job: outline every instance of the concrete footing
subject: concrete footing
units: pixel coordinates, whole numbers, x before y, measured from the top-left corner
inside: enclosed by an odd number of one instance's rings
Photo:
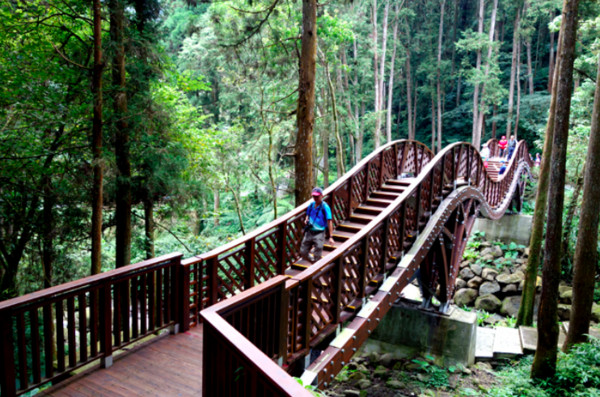
[[[388,352],[393,352],[392,344],[398,346],[399,355],[405,355],[408,349],[417,354],[434,356],[438,365],[449,366],[459,364],[470,365],[474,363],[475,357],[477,320],[476,313],[464,311],[451,305],[450,314],[441,314],[436,312],[420,309],[419,305],[406,301],[401,301],[390,309],[370,338],[371,346],[365,346],[366,350],[383,348]]]
[[[490,241],[499,240],[506,244],[513,242],[527,246],[529,245],[532,227],[532,215],[506,215],[497,220],[492,220],[484,218],[477,218],[473,226],[472,232],[478,231],[485,232],[486,240]]]

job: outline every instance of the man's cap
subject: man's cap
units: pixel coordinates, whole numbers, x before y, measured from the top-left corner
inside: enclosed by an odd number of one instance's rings
[[[312,196],[322,196],[323,194],[323,190],[321,188],[317,187],[315,187],[312,191]]]

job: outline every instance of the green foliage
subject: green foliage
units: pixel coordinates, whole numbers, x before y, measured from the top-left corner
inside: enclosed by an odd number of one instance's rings
[[[435,357],[426,354],[425,360],[414,359],[411,361],[419,365],[419,370],[426,375],[422,377],[417,377],[422,385],[427,388],[445,388],[449,386],[449,373],[455,372],[455,367],[451,367],[447,369],[438,366],[434,364]]]
[[[577,345],[567,354],[559,352],[556,375],[552,379],[544,381],[530,379],[531,357],[527,357],[503,370],[499,374],[502,381],[502,387],[490,389],[489,395],[496,397],[523,396],[540,397],[561,396],[598,396],[600,392],[600,341],[592,337],[590,343]]]

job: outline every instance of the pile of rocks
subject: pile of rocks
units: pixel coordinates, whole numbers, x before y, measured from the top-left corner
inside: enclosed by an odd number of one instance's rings
[[[490,313],[499,313],[506,316],[516,316],[519,308],[524,281],[525,271],[529,248],[513,247],[512,251],[518,252],[516,258],[505,258],[505,253],[500,246],[483,240],[476,251],[470,250],[471,255],[460,264],[459,276],[456,281],[456,290],[454,298],[455,304],[460,307],[474,307],[479,310],[484,310]],[[541,285],[541,278],[538,277],[537,284],[538,292]]]

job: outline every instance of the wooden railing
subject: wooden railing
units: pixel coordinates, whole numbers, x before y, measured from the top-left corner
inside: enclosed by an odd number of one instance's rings
[[[111,366],[114,351],[167,327],[173,327],[182,322],[181,309],[187,295],[182,278],[181,254],[174,253],[157,258],[26,295],[0,303],[0,363],[0,388],[2,396],[12,396],[26,392],[50,381],[58,381],[70,372],[100,358],[104,366]]]
[[[199,311],[277,275],[282,275],[299,257],[299,249],[302,237],[304,215],[309,201],[280,218],[230,243],[204,254],[184,260],[183,264],[188,268],[191,284],[190,306],[185,310],[189,313],[191,325],[196,323]],[[367,157],[324,192],[324,200],[330,205],[335,226],[347,219],[351,213],[388,179],[404,173],[417,175],[433,157],[433,153],[424,145],[416,141],[402,140],[389,143]]]
[[[205,345],[226,347],[239,361],[227,364],[209,360],[224,360],[223,355],[204,354],[205,368],[228,365],[232,368],[239,364],[253,373],[250,387],[260,390],[295,390],[284,377],[276,375],[274,360],[292,366],[342,323],[353,318],[367,297],[375,293],[401,257],[413,244],[442,200],[458,187],[469,184],[484,196],[486,215],[494,219],[503,215],[516,189],[515,181],[530,161],[525,144],[519,143],[505,174],[495,180],[489,179],[476,149],[464,142],[451,145],[435,156],[423,145],[414,141],[396,141],[380,148],[325,191],[325,199],[331,206],[335,225],[342,223],[363,202],[388,179],[401,176],[414,178],[414,182],[389,206],[358,233],[308,269],[291,278],[281,276],[298,259],[304,215],[308,202],[262,228],[213,251],[181,261],[181,254],[173,254],[90,277],[0,303],[0,336],[4,342],[0,347],[0,385],[3,397],[21,394],[49,381],[58,381],[74,370],[97,359],[110,366],[113,351],[168,326],[185,330],[197,323],[200,310],[212,307],[202,315],[210,323],[205,329]],[[225,383],[234,381],[236,374],[229,378],[218,377]],[[447,280],[447,290],[451,290],[455,280]],[[257,354],[259,350],[268,359],[269,365]]]
[[[461,186],[468,187],[478,199],[485,200],[485,214],[495,220],[505,212],[518,185],[519,174],[525,171],[530,162],[525,144],[520,142],[506,172],[496,180],[489,178],[477,150],[468,143],[457,143],[446,148],[424,167],[407,190],[358,233],[339,247],[306,270],[288,280],[282,302],[289,302],[287,321],[287,349],[270,358],[290,364],[309,353],[310,349],[335,331],[341,324],[354,318],[366,297],[376,293],[385,275],[390,274],[406,250],[410,248],[444,198]],[[442,301],[450,301],[453,291],[457,265],[455,269],[448,269],[441,290],[446,292],[446,296],[440,297]],[[399,274],[397,283],[406,285],[418,267],[419,262],[416,257],[408,268]],[[234,342],[216,326],[211,328],[211,338],[219,340],[223,344]],[[246,328],[242,334],[256,336],[266,324],[249,321],[256,329]],[[226,365],[216,363],[223,358],[210,355],[204,361],[204,366]],[[364,322],[365,333],[376,325]],[[261,362],[253,362],[251,367],[259,367]],[[224,378],[221,382],[230,383],[232,378]],[[215,316],[219,314],[209,309],[201,315],[209,311]],[[295,395],[286,390],[282,395]],[[278,318],[279,325],[283,326],[282,318]],[[267,290],[261,288],[261,293],[268,294]],[[207,391],[203,392],[205,396],[212,395]],[[232,392],[226,395],[242,395]],[[421,244],[431,244],[429,240]]]

